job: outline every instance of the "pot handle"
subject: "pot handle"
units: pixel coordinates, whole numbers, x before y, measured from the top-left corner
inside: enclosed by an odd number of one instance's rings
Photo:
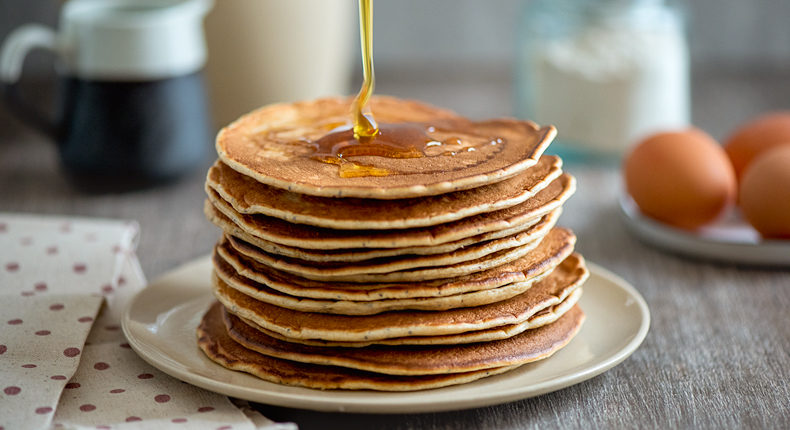
[[[29,52],[35,49],[42,49],[58,53],[57,35],[51,28],[37,24],[27,24],[17,28],[8,35],[0,49],[0,82],[4,98],[11,112],[32,127],[41,131],[53,138],[57,138],[58,128],[57,121],[47,115],[25,100],[19,89],[18,82],[21,76],[25,58]]]

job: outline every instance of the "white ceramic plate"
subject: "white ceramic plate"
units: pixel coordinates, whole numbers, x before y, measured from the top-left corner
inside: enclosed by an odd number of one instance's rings
[[[585,285],[580,303],[587,316],[582,329],[569,345],[548,359],[523,366],[516,370],[463,385],[430,390],[402,393],[332,390],[324,391],[273,384],[244,373],[228,370],[207,359],[196,345],[195,330],[203,313],[213,301],[209,284],[211,265],[207,256],[181,267],[154,282],[138,294],[124,313],[122,327],[131,346],[143,359],[163,371],[186,382],[230,396],[273,405],[316,410],[375,413],[395,413],[455,410],[509,402],[561,389],[593,377],[618,364],[636,350],[647,334],[650,319],[647,305],[638,292],[624,280],[598,266],[590,264],[591,276]]]
[[[731,213],[712,225],[705,227],[694,233],[672,227],[647,217],[642,214],[631,197],[624,193],[620,196],[620,212],[627,226],[637,237],[650,244],[666,250],[694,257],[730,263],[764,266],[777,266],[790,267],[790,240],[762,240],[757,232],[735,213]]]

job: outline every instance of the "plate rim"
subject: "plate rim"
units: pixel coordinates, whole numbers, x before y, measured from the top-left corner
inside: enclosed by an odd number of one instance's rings
[[[642,241],[667,251],[674,252],[684,255],[721,262],[767,267],[790,267],[790,258],[781,256],[790,255],[790,241],[771,239],[764,239],[758,243],[743,242],[723,239],[719,240],[708,237],[696,235],[649,218],[641,213],[630,195],[621,190],[618,200],[619,213],[629,230]]]
[[[447,398],[429,402],[424,401],[389,403],[380,396],[361,397],[350,402],[347,398],[340,403],[330,398],[300,397],[299,393],[291,393],[257,390],[253,393],[251,388],[237,388],[230,383],[191,372],[182,364],[171,357],[159,361],[142,349],[141,341],[130,331],[131,313],[138,301],[146,292],[193,265],[205,264],[208,255],[188,262],[158,277],[145,288],[137,292],[124,309],[121,324],[123,332],[132,348],[143,360],[163,372],[178,379],[213,392],[270,405],[327,412],[367,413],[380,414],[413,412],[417,413],[459,410],[502,404],[538,396],[563,389],[595,377],[618,365],[636,351],[646,337],[650,327],[651,317],[647,303],[637,289],[623,278],[595,263],[587,262],[591,277],[598,276],[609,283],[611,287],[622,290],[636,305],[640,316],[639,327],[627,343],[601,361],[569,374],[532,384],[517,387],[488,394],[483,397]],[[202,296],[191,296],[179,304],[197,300]],[[302,389],[317,393],[322,390]],[[387,392],[377,393],[385,396]],[[298,401],[298,406],[293,405]]]

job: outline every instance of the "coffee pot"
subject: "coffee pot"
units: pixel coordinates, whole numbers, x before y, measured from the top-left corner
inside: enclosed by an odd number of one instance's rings
[[[25,122],[51,137],[57,144],[64,170],[81,184],[94,188],[114,188],[152,184],[177,177],[203,161],[211,148],[212,131],[202,72],[207,57],[202,20],[212,6],[211,0],[70,0],[62,7],[58,31],[39,24],[26,24],[14,30],[4,42],[0,51],[0,80],[7,106]],[[55,117],[48,117],[30,103],[18,86],[25,56],[34,48],[53,52],[59,85]]]

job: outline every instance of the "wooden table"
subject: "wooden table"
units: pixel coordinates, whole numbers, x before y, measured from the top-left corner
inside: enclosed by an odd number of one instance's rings
[[[579,238],[578,248],[589,260],[605,266],[631,282],[644,295],[652,312],[652,326],[644,343],[635,354],[611,371],[578,385],[540,397],[502,405],[464,411],[413,415],[355,415],[322,413],[261,405],[262,411],[272,419],[297,422],[301,428],[388,429],[418,428],[453,429],[591,427],[709,427],[790,427],[790,270],[759,269],[707,263],[663,253],[640,243],[627,233],[617,214],[616,197],[621,185],[616,167],[572,165],[567,169],[579,179],[578,191],[567,205],[560,223],[573,228]],[[179,182],[151,190],[115,195],[86,195],[71,188],[58,171],[56,151],[41,137],[28,132],[2,112],[0,116],[0,211],[62,214],[137,219],[143,231],[137,255],[150,280],[179,264],[208,253],[219,232],[202,217],[203,171],[198,171]],[[761,111],[786,107],[790,94],[785,75],[753,74],[701,75],[694,80],[695,122],[720,139],[739,122]],[[392,82],[388,88],[382,77],[380,90],[406,97],[419,97],[479,117],[506,114],[510,112],[508,82],[501,79],[439,82]]]

